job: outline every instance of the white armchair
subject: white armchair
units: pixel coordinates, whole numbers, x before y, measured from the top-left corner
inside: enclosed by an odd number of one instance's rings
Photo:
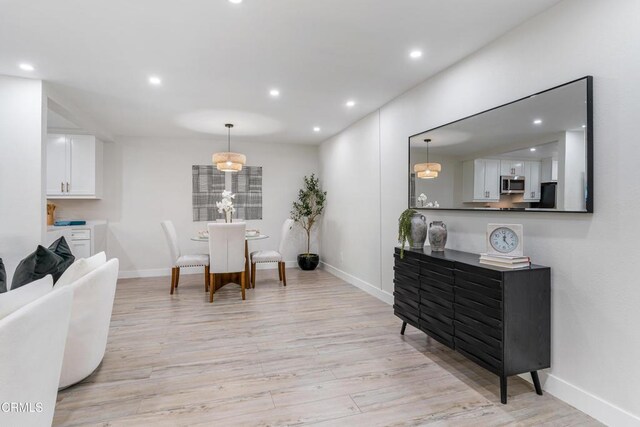
[[[169,246],[172,265],[172,273],[170,294],[173,294],[179,283],[180,269],[182,267],[204,267],[205,283],[205,293],[209,290],[209,254],[202,254],[182,255],[179,247],[177,235],[175,228],[172,221],[166,221],[160,222]]]
[[[53,293],[59,292],[69,288],[74,292],[71,318],[67,337],[59,388],[65,388],[78,382],[90,375],[100,365],[105,353],[118,275],[119,265],[118,259],[111,259],[94,270],[72,283],[61,287],[55,287]]]
[[[211,274],[210,283],[210,302],[213,302],[215,287],[215,275],[227,273],[240,273],[240,280],[242,299],[245,300],[245,287],[246,283],[245,266],[245,243],[246,223],[208,223],[210,261],[210,269]]]
[[[52,291],[6,316],[0,320],[0,403],[4,405],[24,405],[21,410],[17,407],[0,413],[0,424],[7,426],[50,426],[53,419],[61,370],[71,311],[73,292],[70,288]]]

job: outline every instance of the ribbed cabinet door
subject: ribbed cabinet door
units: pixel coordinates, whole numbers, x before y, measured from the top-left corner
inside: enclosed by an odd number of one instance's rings
[[[455,342],[456,350],[477,363],[495,373],[501,373],[503,369],[503,285],[501,274],[494,271],[471,268],[459,263],[455,272]]]
[[[442,260],[436,260],[425,256],[420,263],[420,329],[436,340],[452,348],[454,344],[453,338],[454,334],[454,286],[453,263]]]
[[[419,329],[419,318],[420,286],[419,275],[420,267],[418,259],[405,253],[404,259],[400,257],[398,249],[394,256],[394,313],[403,321]]]

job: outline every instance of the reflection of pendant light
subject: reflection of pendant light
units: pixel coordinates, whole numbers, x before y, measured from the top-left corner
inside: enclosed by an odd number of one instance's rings
[[[228,152],[214,153],[212,159],[213,164],[215,164],[218,170],[225,172],[236,172],[241,171],[243,166],[246,162],[246,156],[242,154],[236,153],[231,152],[230,147],[230,135],[231,129],[235,125],[231,124],[224,124],[228,129]]]
[[[437,163],[429,163],[429,144],[431,141],[431,139],[425,139],[424,141],[427,145],[427,162],[414,165],[414,171],[419,179],[433,179],[438,177],[438,173],[441,172],[442,168],[441,164]]]

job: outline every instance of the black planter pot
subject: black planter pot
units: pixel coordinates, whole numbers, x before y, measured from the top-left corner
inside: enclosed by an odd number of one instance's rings
[[[309,271],[315,270],[319,263],[319,254],[299,254],[297,258],[298,265],[302,270]]]

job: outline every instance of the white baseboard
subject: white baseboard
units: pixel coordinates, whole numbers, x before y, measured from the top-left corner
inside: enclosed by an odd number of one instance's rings
[[[333,275],[362,290],[390,305],[393,305],[393,295],[378,288],[371,284],[360,279],[341,270],[336,268],[331,265],[321,261],[321,267]]]
[[[541,381],[544,391],[552,395],[605,424],[611,426],[636,426],[640,425],[640,417],[633,414],[618,407],[611,403],[559,378],[552,374],[540,372]]]
[[[154,277],[167,277],[171,276],[171,268],[160,268],[156,269],[147,269],[123,271],[119,271],[119,279],[141,278]],[[203,274],[203,267],[182,267],[180,273],[182,275]],[[277,263],[266,263],[264,264],[257,264],[256,268],[259,270],[266,270],[277,269]],[[290,268],[297,267],[297,261],[285,261],[286,268]]]
[[[630,413],[598,397],[551,374],[539,372],[543,390],[603,423],[612,426],[640,426],[640,417]],[[321,261],[322,268],[350,284],[391,305],[393,304],[393,295],[382,290],[358,278]],[[522,374],[522,378],[530,382],[530,374]]]

